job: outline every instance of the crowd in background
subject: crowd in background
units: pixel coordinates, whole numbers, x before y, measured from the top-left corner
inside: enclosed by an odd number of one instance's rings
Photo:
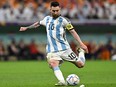
[[[45,60],[45,54],[41,51],[39,50],[39,46],[38,45],[34,39],[31,40],[30,43],[26,44],[24,40],[22,39],[21,38],[19,42],[18,42],[13,38],[11,39],[10,40],[10,44],[5,45],[3,40],[1,38],[0,43],[0,60],[6,61],[9,60],[15,60],[13,59],[18,60]]]
[[[52,1],[56,1],[60,2],[62,9],[61,13],[63,17],[64,16],[73,19],[79,19],[77,20],[88,19],[102,19],[115,20],[116,18],[116,0],[1,0],[0,3],[0,22],[6,22],[6,21],[10,22],[18,20],[23,20],[27,21],[29,20],[36,19],[40,20],[44,17],[49,14],[49,3]]]
[[[16,41],[15,38],[11,38],[13,39],[10,39],[10,43],[9,44],[5,44],[4,42],[5,41],[1,39],[0,42],[0,60],[2,60],[6,61],[12,59],[14,56],[15,58],[15,60],[45,60],[46,57],[45,56],[46,52],[45,54],[45,49],[44,51],[43,48],[46,49],[45,48],[45,43],[44,45],[37,44],[35,39],[31,39],[29,43],[26,43],[24,39],[20,39],[19,41]],[[97,60],[116,60],[116,44],[112,42],[112,39],[108,39],[107,43],[101,43],[97,44],[93,41],[84,42],[87,46],[89,51],[90,52],[86,54],[86,59],[92,60],[90,59]],[[73,39],[71,42],[70,40],[70,45],[73,51],[78,55],[77,48],[79,47],[77,42],[76,44]],[[42,48],[42,45],[44,47]],[[41,51],[41,48],[43,49]]]

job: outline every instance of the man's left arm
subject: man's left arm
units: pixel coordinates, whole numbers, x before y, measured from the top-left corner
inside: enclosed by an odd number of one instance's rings
[[[78,41],[82,49],[84,49],[86,53],[87,52],[88,54],[88,50],[87,47],[81,40],[79,36],[75,30],[73,26],[70,21],[63,21],[65,22],[64,25],[65,23],[65,28],[69,31],[76,40],[77,41]]]
[[[84,51],[88,53],[88,49],[86,45],[82,42],[79,36],[75,30],[73,29],[69,30],[69,31],[76,40],[77,41],[78,41],[82,49],[86,50]]]

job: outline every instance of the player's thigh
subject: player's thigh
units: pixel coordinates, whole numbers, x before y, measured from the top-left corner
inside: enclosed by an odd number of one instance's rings
[[[47,56],[47,60],[50,66],[55,66],[53,67],[58,66],[59,66],[59,63],[60,65],[63,61],[61,57],[56,53],[48,53]]]
[[[71,62],[76,62],[78,60],[78,56],[70,49],[66,50],[64,53],[63,51],[62,57],[63,59]]]

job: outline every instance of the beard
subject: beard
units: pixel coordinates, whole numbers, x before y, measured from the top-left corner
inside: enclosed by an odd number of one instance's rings
[[[53,18],[57,18],[61,15],[56,14],[52,14]]]

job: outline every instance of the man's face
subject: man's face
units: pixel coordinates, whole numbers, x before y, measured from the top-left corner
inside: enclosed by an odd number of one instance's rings
[[[51,15],[55,18],[57,18],[60,14],[60,7],[59,6],[53,7],[53,5],[50,9]]]

